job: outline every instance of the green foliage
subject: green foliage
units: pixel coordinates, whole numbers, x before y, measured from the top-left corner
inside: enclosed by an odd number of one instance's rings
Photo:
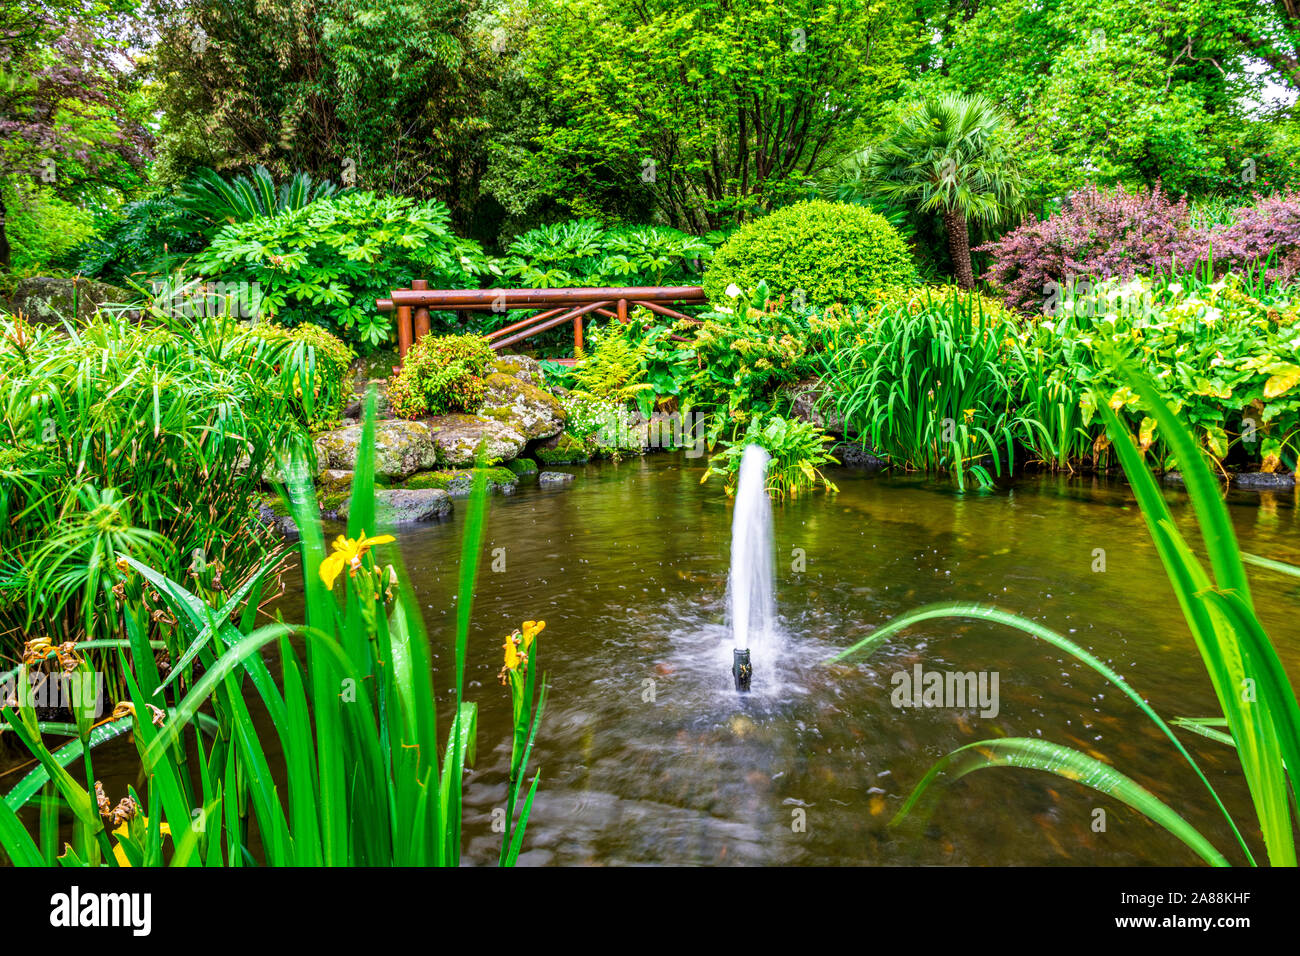
[[[111,722],[96,727],[78,710],[75,739],[52,752],[31,705],[3,708],[3,718],[37,764],[0,800],[0,847],[14,863],[53,866],[458,866],[461,856],[464,780],[477,751],[477,704],[464,699],[468,632],[486,511],[486,475],[477,469],[466,517],[454,630],[455,677],[445,691],[455,702],[446,736],[440,737],[431,645],[422,626],[422,607],[405,582],[400,555],[389,535],[367,536],[361,525],[382,526],[386,517],[375,508],[373,455],[358,462],[351,523],[327,556],[305,459],[293,458],[287,497],[302,531],[301,560],[306,620],[257,626],[254,613],[270,566],[264,566],[246,585],[212,603],[144,562],[125,556],[126,592],[156,591],[184,653],[165,678],[156,667],[143,613],[126,612],[130,658],[127,689]],[[513,718],[501,865],[517,862],[539,778],[523,789],[545,702],[546,678],[539,675],[538,646],[543,622],[527,622],[508,638],[501,683],[509,685]],[[129,730],[139,757],[143,792],[125,788],[134,803],[114,805],[95,775],[96,746]],[[16,815],[44,788],[47,808],[30,834]],[[72,820],[72,841],[59,855],[58,811],[66,809]],[[374,448],[374,392],[367,402],[362,448]],[[280,678],[273,680],[268,664],[272,645]],[[270,718],[263,724],[253,722],[254,706]],[[375,548],[394,563],[381,565]]]
[[[412,419],[458,411],[474,412],[481,405],[486,387],[486,378],[496,355],[485,338],[474,335],[435,336],[427,334],[409,349],[399,372],[390,382],[388,396],[394,410],[399,416]]]
[[[1169,440],[1184,467],[1187,487],[1210,568],[1191,550],[1125,426],[1103,405],[1107,426],[1219,702],[1222,717],[1185,719],[1174,722],[1235,746],[1256,813],[1257,826],[1245,828],[1261,835],[1271,865],[1296,866],[1296,839],[1291,812],[1297,791],[1293,767],[1300,766],[1300,706],[1285,670],[1256,613],[1233,526],[1216,481],[1189,431],[1161,396],[1153,380],[1117,358],[1127,384]],[[951,780],[985,767],[1012,766],[1046,771],[1117,797],[1175,835],[1210,865],[1228,865],[1226,857],[1167,805],[1123,774],[1072,748],[1034,739],[1001,738],[973,743],[945,757],[919,782],[894,822],[910,813],[945,770]],[[1121,676],[1092,654],[1042,624],[990,607],[968,604],[931,606],[901,616],[839,655],[837,659],[877,647],[899,631],[929,619],[970,618],[1008,625],[1063,650],[1112,683],[1153,721],[1193,770],[1224,817],[1247,863],[1255,865],[1253,851],[1211,783],[1166,723]],[[1227,728],[1227,734],[1210,730],[1211,724]],[[1094,395],[1100,406],[1105,396]]]
[[[141,326],[106,314],[85,327],[66,332],[5,319],[0,344],[0,404],[3,408],[0,468],[0,632],[48,637],[52,641],[122,637],[117,554],[138,555],[207,596],[238,584],[273,547],[255,519],[262,477],[280,454],[306,440],[295,415],[294,374],[281,351],[240,333],[227,319],[173,320],[164,326]]]
[[[176,203],[184,212],[187,226],[210,239],[226,225],[273,217],[300,209],[316,201],[336,194],[338,188],[329,180],[314,182],[309,173],[297,171],[277,188],[268,168],[259,165],[253,168],[250,176],[239,176],[229,181],[211,168],[201,167],[179,188]]]
[[[607,229],[596,219],[581,219],[537,228],[514,239],[509,246],[509,255],[502,264],[503,275],[527,288],[687,285],[696,281],[695,262],[708,260],[713,250],[707,242],[676,230],[660,226],[621,226]]]
[[[710,459],[710,467],[704,474],[703,481],[714,475],[722,477],[728,495],[734,495],[738,483],[741,460],[746,447],[752,444],[763,448],[771,455],[766,474],[766,486],[770,495],[779,500],[815,490],[819,485],[832,492],[839,490],[820,470],[819,466],[838,463],[829,453],[829,445],[833,440],[813,423],[772,415],[752,417],[746,431],[734,440],[723,442],[722,450]]]
[[[643,381],[645,370],[643,364],[644,348],[615,321],[603,328],[593,327],[589,336],[591,347],[582,354],[568,376],[568,388],[598,399],[625,402],[650,386]]]
[[[298,410],[298,417],[312,430],[322,429],[338,422],[344,409],[354,398],[350,369],[356,354],[340,340],[318,326],[308,324],[291,329],[268,324],[255,324],[244,333],[261,343],[262,351],[258,357],[265,365],[278,369],[280,382],[290,382],[293,401]]]
[[[825,377],[845,426],[871,443],[872,452],[908,469],[951,472],[962,487],[969,471],[983,484],[992,480],[981,459],[990,458],[996,475],[1014,467],[1014,439],[1019,429],[1013,404],[1014,379],[1008,339],[1017,330],[1013,319],[999,305],[986,313],[984,299],[952,290],[946,295],[924,291],[903,301],[888,300],[868,321],[821,354]]]
[[[428,279],[432,288],[459,288],[476,285],[477,277],[489,270],[488,261],[477,244],[460,238],[451,230],[446,207],[435,201],[417,203],[413,200],[364,192],[331,196],[280,215],[231,224],[222,229],[195,263],[205,276],[255,283],[260,290],[263,315],[288,326],[312,321],[330,328],[347,342],[364,347],[381,346],[395,333],[390,316],[377,312],[375,300],[409,284],[414,277]]]
[[[143,285],[169,273],[180,262],[203,248],[203,241],[190,233],[185,224],[185,212],[173,197],[162,195],[128,203],[90,238],[76,246],[67,256],[72,272],[122,286],[132,284]]]
[[[7,210],[5,228],[11,247],[11,267],[15,274],[31,274],[48,272],[51,266],[55,266],[79,244],[93,236],[93,217],[91,213],[59,197],[51,188],[30,187],[19,190],[5,189],[4,205]]]
[[[886,287],[915,283],[916,274],[908,250],[895,229],[883,218],[861,206],[814,201],[793,204],[745,225],[718,249],[702,283],[712,302],[728,303],[727,288],[733,284],[748,292],[764,281],[773,294],[816,306],[861,301]]]
[[[1139,399],[1110,362],[1110,354],[1124,355],[1156,383],[1163,399],[1173,406],[1202,447],[1221,468],[1231,453],[1241,464],[1259,462],[1264,471],[1276,471],[1286,459],[1294,469],[1300,438],[1300,300],[1277,287],[1246,288],[1249,283],[1238,274],[1212,279],[1196,274],[1068,286],[1052,315],[1016,336],[1028,371],[1021,378],[1038,390],[1051,390],[1072,422],[1077,418],[1088,445],[1105,442],[1092,393],[1100,394],[1159,467],[1175,468],[1180,465],[1152,416],[1143,412]],[[1033,445],[1043,457],[1051,459],[1057,436]]]
[[[902,57],[916,41],[908,5],[850,0],[831,6],[812,0],[722,6],[705,0],[659,0],[633,5],[603,0],[547,0],[505,8],[500,28],[509,39],[503,54],[509,69],[540,103],[534,108],[501,117],[510,142],[493,156],[491,174],[504,204],[545,198],[576,216],[617,214],[647,196],[673,225],[698,235],[803,193],[805,180],[832,157],[833,143],[875,117],[902,74]]]

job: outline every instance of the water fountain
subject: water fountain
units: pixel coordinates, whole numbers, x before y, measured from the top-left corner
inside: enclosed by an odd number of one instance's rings
[[[766,644],[775,620],[774,584],[772,553],[772,517],[771,504],[766,488],[766,471],[771,456],[758,445],[748,445],[742,455],[732,526],[731,566],[728,584],[728,610],[733,641],[733,678],[737,692],[748,692],[752,674],[751,649]]]

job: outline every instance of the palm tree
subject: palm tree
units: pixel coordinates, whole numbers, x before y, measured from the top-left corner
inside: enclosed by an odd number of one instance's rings
[[[962,289],[974,288],[968,225],[971,221],[991,226],[1008,221],[1024,207],[1022,179],[1018,163],[1007,146],[1010,125],[998,109],[983,97],[945,96],[924,99],[906,112],[896,132],[885,142],[865,155],[866,170],[876,192],[883,200],[900,202],[926,213],[942,213],[956,278]]]

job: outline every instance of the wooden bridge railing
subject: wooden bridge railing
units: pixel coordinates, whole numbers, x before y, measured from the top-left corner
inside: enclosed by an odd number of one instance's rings
[[[641,306],[668,318],[694,320],[670,306],[704,304],[707,300],[702,288],[692,286],[535,289],[429,290],[425,280],[415,280],[409,289],[393,290],[390,298],[377,300],[378,310],[397,312],[399,356],[404,356],[412,343],[430,331],[430,311],[488,311],[503,312],[522,309],[540,310],[527,318],[490,333],[487,337],[495,350],[499,350],[572,321],[575,353],[582,349],[584,341],[583,320],[594,314],[627,322],[630,306]]]

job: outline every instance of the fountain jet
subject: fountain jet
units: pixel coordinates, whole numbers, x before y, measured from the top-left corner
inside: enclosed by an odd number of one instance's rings
[[[748,692],[752,673],[750,653],[752,645],[762,642],[769,632],[775,617],[772,551],[772,511],[766,488],[766,471],[771,456],[758,445],[749,445],[744,449],[740,468],[732,530],[731,565],[728,588],[728,606],[734,650],[732,672],[737,692]]]

